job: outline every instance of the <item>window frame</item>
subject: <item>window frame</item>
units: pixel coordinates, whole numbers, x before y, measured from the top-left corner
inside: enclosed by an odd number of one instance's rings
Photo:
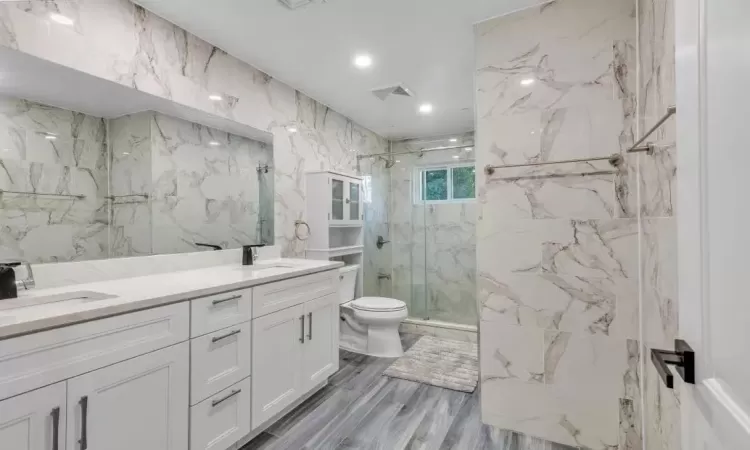
[[[429,204],[439,204],[468,203],[476,201],[476,170],[474,161],[460,161],[460,162],[429,165],[415,167],[412,175],[413,193],[413,203],[416,205]],[[427,200],[423,199],[424,189],[424,178],[426,171],[447,170],[447,199],[443,200]],[[468,198],[453,198],[453,169],[469,167],[474,168],[475,182],[475,186],[474,197]]]

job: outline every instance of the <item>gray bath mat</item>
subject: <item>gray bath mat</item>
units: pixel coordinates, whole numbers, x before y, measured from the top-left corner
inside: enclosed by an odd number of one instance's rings
[[[384,375],[432,385],[464,392],[473,392],[476,388],[478,377],[478,347],[475,343],[451,340],[428,336],[423,336],[385,371]]]

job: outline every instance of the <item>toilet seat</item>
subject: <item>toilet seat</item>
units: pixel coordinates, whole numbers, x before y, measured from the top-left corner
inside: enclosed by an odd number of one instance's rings
[[[362,297],[351,302],[350,305],[353,309],[361,311],[380,312],[391,312],[400,311],[406,309],[406,304],[402,301],[396,299],[384,297]]]

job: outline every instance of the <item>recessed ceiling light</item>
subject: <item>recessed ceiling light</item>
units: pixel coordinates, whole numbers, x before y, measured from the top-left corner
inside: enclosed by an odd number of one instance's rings
[[[219,101],[223,100],[223,97],[221,95],[215,94],[210,94],[208,98],[213,101]]]
[[[402,162],[399,160],[394,161],[397,163],[398,163]]]
[[[463,150],[465,150],[465,152],[469,152],[473,151],[473,147],[467,147]]]
[[[419,112],[422,114],[428,114],[432,113],[433,109],[433,105],[429,103],[425,103],[419,106]]]
[[[221,144],[217,141],[211,141],[210,140],[209,145],[216,147],[214,146],[218,146]]]
[[[56,140],[57,138],[58,137],[52,134],[46,134],[45,137],[45,139],[50,140]]]
[[[50,13],[49,16],[50,19],[60,24],[70,26],[74,24],[74,21],[70,18],[61,14],[55,13]]]
[[[455,143],[459,140],[456,138],[451,138],[450,141],[451,143]]]
[[[528,78],[521,80],[520,84],[523,86],[529,86],[535,83],[536,80],[533,78]]]
[[[454,155],[453,158],[453,159],[457,159],[460,157],[458,155]]]
[[[361,69],[367,68],[371,66],[373,62],[373,60],[371,56],[367,54],[359,54],[355,56],[354,63],[355,66]]]
[[[296,133],[298,130],[298,128],[294,126],[289,126],[288,128],[287,126],[287,131],[291,133]]]
[[[123,152],[122,155],[130,155],[130,153],[128,152]]]

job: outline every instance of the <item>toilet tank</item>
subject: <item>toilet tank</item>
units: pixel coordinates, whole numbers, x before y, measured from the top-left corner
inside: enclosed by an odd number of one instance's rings
[[[359,266],[358,264],[344,266],[339,269],[340,281],[340,286],[339,290],[340,298],[340,304],[353,300],[355,296],[356,284]]]

